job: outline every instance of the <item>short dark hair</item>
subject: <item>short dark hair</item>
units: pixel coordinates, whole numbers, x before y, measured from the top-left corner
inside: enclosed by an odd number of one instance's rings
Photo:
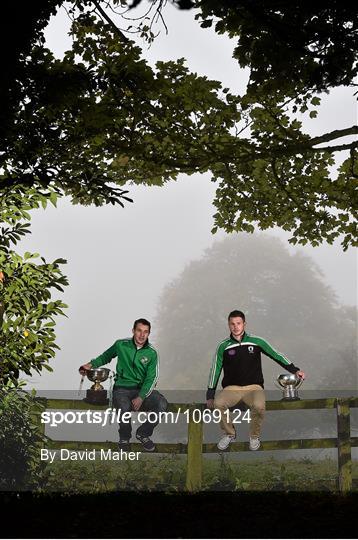
[[[238,310],[234,310],[231,312],[230,313],[228,317],[228,320],[230,320],[230,318],[239,317],[245,322],[245,315],[242,311]]]
[[[134,321],[133,330],[135,330],[135,329],[138,324],[142,324],[148,326],[149,328],[149,332],[151,329],[151,323],[147,320],[144,318],[140,318]]]

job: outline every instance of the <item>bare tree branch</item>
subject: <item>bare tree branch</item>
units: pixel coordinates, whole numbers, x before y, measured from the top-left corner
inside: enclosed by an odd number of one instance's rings
[[[321,143],[328,142],[332,140],[346,136],[358,134],[358,126],[354,124],[354,126],[340,130],[335,130],[329,133],[311,139],[310,142],[311,145],[316,145]]]
[[[97,0],[92,0],[93,3],[98,11],[101,15],[107,22],[119,37],[121,42],[125,43],[129,43],[130,41],[120,30],[111,19],[105,12]]]
[[[353,150],[358,147],[358,142],[356,141],[349,144],[338,145],[334,146],[322,147],[313,149],[314,151],[318,151],[333,152],[345,150]]]

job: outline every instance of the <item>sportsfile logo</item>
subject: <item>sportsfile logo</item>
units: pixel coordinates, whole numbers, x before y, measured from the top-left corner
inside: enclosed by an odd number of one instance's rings
[[[100,411],[94,411],[90,410],[84,411],[69,411],[63,412],[45,411],[41,413],[41,423],[48,425],[52,427],[56,427],[64,423],[69,424],[82,424],[86,423],[93,424],[100,424],[103,426],[111,423],[118,422],[121,411],[119,410],[107,408],[104,412]],[[124,415],[129,414],[127,421],[130,419],[130,413],[122,413],[122,420],[124,420]]]
[[[90,410],[82,411],[68,411],[64,412],[56,411],[43,411],[41,414],[41,423],[48,425],[51,427],[56,427],[62,424],[95,424],[103,426],[120,422],[130,422],[132,413],[127,411],[122,413],[121,409],[114,409],[108,408],[104,411],[94,411]],[[187,409],[181,410],[180,406],[176,412],[166,411],[154,412],[156,411],[141,411],[137,412],[137,422],[142,423],[147,421],[154,423],[178,424],[181,414],[187,423],[191,421],[195,423],[219,423],[223,415],[229,415],[230,411],[228,410],[222,413],[217,409],[212,410],[199,408],[191,410]],[[241,410],[237,410],[235,415],[232,421],[235,423],[250,422],[250,410],[245,411],[243,415]]]
[[[56,427],[64,423],[69,424],[98,424],[103,426],[117,422],[130,422],[132,412],[126,412],[122,413],[120,409],[114,409],[108,408],[102,414],[102,411],[94,411],[90,410],[84,411],[71,411],[63,412],[45,411],[41,413],[41,423],[46,424],[52,427]],[[138,413],[138,420],[141,422],[148,420],[153,422],[157,420],[158,416],[163,413],[147,412],[142,411]],[[162,414],[171,414],[165,412]]]
[[[95,424],[103,426],[120,422],[130,422],[132,413],[127,411],[122,413],[121,409],[114,409],[108,408],[104,411],[94,411],[90,410],[84,411],[69,411],[63,412],[45,411],[41,413],[41,423],[54,427],[63,424]],[[178,423],[180,411],[175,413],[167,411],[156,412],[154,411],[139,411],[137,414],[137,419],[139,423],[147,422]]]

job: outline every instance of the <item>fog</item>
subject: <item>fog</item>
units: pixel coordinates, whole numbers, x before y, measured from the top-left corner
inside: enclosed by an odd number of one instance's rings
[[[20,250],[38,252],[50,261],[61,256],[69,262],[63,269],[70,283],[61,297],[69,306],[66,317],[57,319],[57,342],[61,349],[51,364],[54,373],[35,374],[28,381],[28,387],[44,390],[58,389],[75,390],[79,385],[78,367],[101,353],[117,339],[130,335],[133,322],[138,316],[156,320],[160,297],[166,285],[179,276],[191,261],[200,259],[213,242],[228,237],[223,231],[211,236],[214,210],[212,203],[216,186],[210,180],[210,175],[195,175],[188,177],[181,175],[177,182],[172,182],[163,187],[129,186],[130,194],[135,204],[128,203],[125,208],[108,206],[102,208],[73,206],[67,198],[59,201],[58,207],[32,211],[32,235],[21,243]],[[248,75],[241,70],[231,56],[235,43],[224,36],[218,36],[210,29],[202,30],[193,20],[193,12],[179,12],[169,5],[164,12],[169,33],[162,32],[149,50],[145,45],[144,55],[151,62],[185,57],[190,69],[222,82],[233,91],[242,92]],[[343,252],[338,239],[334,245],[298,248],[287,245],[291,253],[300,251],[313,259],[322,271],[322,279],[331,289],[339,304],[352,306],[356,304],[356,251],[352,249]],[[352,89],[339,88],[324,98],[318,117],[310,131],[312,135],[351,125],[355,120],[355,105]],[[59,58],[70,44],[67,34],[69,23],[65,10],[61,9],[46,31],[47,44]],[[279,237],[286,243],[289,235],[278,229],[271,229],[270,234]],[[156,329],[154,325],[150,341],[156,344]],[[241,306],[229,305],[224,306],[227,312]],[[205,389],[208,374],[204,372],[202,384]],[[221,330],[223,339],[228,333],[224,324]]]

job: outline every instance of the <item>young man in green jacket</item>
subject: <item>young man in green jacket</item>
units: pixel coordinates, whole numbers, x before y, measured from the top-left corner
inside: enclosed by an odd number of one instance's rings
[[[296,374],[299,378],[304,379],[306,375],[282,354],[277,351],[263,338],[249,334],[245,331],[246,325],[244,312],[235,309],[228,315],[228,322],[230,333],[230,337],[222,341],[218,346],[213,361],[210,373],[207,394],[207,406],[211,408],[215,407],[221,411],[221,427],[225,433],[217,445],[219,450],[225,450],[236,437],[236,431],[230,419],[230,408],[242,401],[251,409],[252,422],[250,424],[250,439],[249,444],[250,450],[258,450],[260,446],[260,432],[265,410],[264,382],[261,363],[261,353],[265,354],[291,373]],[[216,388],[222,369],[224,373],[222,383],[223,389],[215,399]]]
[[[115,357],[117,357],[116,373],[113,391],[113,406],[120,412],[119,423],[119,449],[128,450],[132,431],[131,419],[127,422],[121,421],[122,415],[127,412],[134,411],[144,411],[158,413],[151,416],[136,430],[136,437],[142,444],[144,450],[150,452],[155,450],[155,446],[150,437],[159,421],[159,413],[167,409],[167,400],[155,388],[159,373],[159,363],[158,354],[148,340],[151,328],[151,324],[148,320],[141,318],[134,322],[132,338],[120,339],[102,354],[90,362],[78,368],[81,374],[89,369],[96,368],[108,363]]]

